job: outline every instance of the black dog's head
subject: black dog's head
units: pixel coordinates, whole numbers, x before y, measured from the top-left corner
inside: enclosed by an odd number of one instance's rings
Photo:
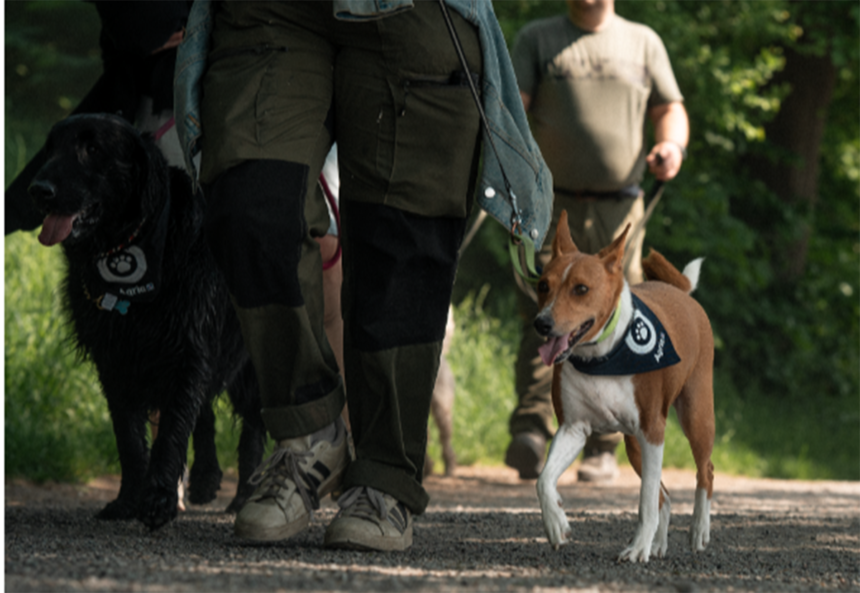
[[[90,240],[106,245],[130,233],[159,206],[168,187],[167,166],[160,152],[153,143],[120,117],[104,114],[83,114],[69,117],[52,127],[45,147],[47,160],[30,185],[29,192],[38,210],[45,215],[39,241],[48,246],[63,242],[68,246]]]

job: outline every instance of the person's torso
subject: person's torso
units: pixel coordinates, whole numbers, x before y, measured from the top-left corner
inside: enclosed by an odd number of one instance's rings
[[[531,102],[533,132],[553,175],[556,187],[572,191],[614,191],[640,182],[645,168],[644,136],[648,108],[653,104],[654,76],[672,75],[670,64],[655,63],[653,44],[659,42],[652,30],[616,16],[606,29],[593,33],[584,32],[573,25],[565,15],[546,21],[533,42],[539,76]]]

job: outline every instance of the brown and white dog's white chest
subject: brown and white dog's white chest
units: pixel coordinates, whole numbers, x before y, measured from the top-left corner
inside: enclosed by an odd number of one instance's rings
[[[576,370],[572,364],[566,362],[561,365],[560,395],[565,418],[588,424],[593,432],[621,432],[634,435],[640,427],[640,416],[635,397],[633,375],[607,376],[588,375]]]

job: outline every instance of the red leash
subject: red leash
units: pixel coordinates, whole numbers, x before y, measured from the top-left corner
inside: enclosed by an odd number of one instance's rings
[[[175,119],[176,118],[172,117],[156,131],[153,138],[157,141],[172,128],[175,124]]]

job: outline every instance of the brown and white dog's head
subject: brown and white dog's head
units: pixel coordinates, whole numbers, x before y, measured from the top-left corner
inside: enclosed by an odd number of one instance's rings
[[[540,349],[542,360],[548,365],[560,363],[567,359],[576,345],[586,343],[595,338],[613,314],[624,286],[623,257],[629,225],[620,236],[596,255],[585,254],[578,250],[571,237],[568,225],[567,212],[562,211],[552,249],[552,257],[537,285],[539,312],[533,324],[539,334],[546,337],[547,341]]]

